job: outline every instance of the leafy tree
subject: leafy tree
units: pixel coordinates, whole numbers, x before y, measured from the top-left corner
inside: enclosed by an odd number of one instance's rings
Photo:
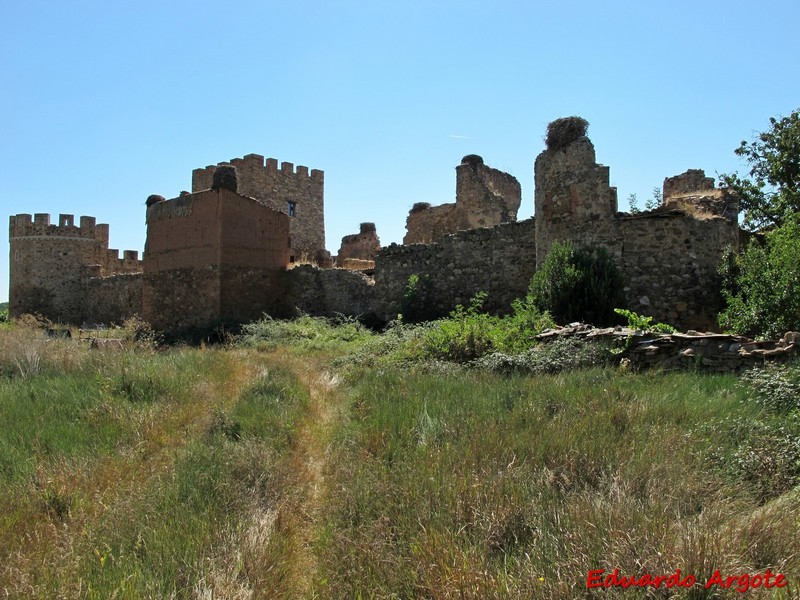
[[[605,249],[600,247],[576,247],[568,242],[562,243],[556,242],[551,247],[540,269],[534,274],[529,287],[529,300],[541,311],[548,311],[558,323],[567,323],[580,320],[597,325],[607,325],[615,323],[619,320],[613,309],[625,304],[622,275]]]
[[[722,291],[727,307],[719,316],[719,322],[722,327],[740,334],[761,338],[776,338],[791,330],[800,330],[800,213],[786,217],[782,225],[767,234],[764,245],[753,240],[739,256],[729,252],[721,267]]]
[[[741,198],[741,207],[744,212],[744,226],[749,229],[760,229],[782,224],[789,215],[800,212],[800,109],[796,109],[788,117],[770,118],[770,130],[758,133],[752,142],[743,141],[734,152],[750,165],[749,177],[740,177],[737,173],[720,175],[720,181],[737,192]]]

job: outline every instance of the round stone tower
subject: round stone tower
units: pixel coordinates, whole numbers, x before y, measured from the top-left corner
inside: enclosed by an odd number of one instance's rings
[[[44,214],[19,214],[10,217],[9,239],[10,243],[10,266],[9,311],[13,317],[28,313],[37,313],[55,322],[80,323],[84,299],[84,280],[89,275],[89,265],[102,265],[108,242],[108,225],[95,223],[95,218],[81,216],[79,226],[75,226],[73,215],[60,214],[58,225],[50,224],[50,215]]]

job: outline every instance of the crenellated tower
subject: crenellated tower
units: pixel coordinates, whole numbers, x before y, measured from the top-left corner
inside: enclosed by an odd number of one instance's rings
[[[301,166],[294,167],[292,163],[282,162],[279,168],[278,159],[266,158],[257,154],[249,154],[241,158],[236,158],[224,164],[231,164],[238,169],[239,194],[257,199],[271,208],[290,216],[290,248],[292,261],[303,258],[314,259],[325,250],[324,205],[324,171]],[[216,165],[194,170],[192,174],[192,193],[210,189]]]
[[[77,225],[72,214],[59,214],[58,224],[51,224],[49,214],[41,213],[32,216],[28,214],[11,215],[9,229],[10,261],[9,311],[12,317],[27,313],[37,313],[54,321],[79,324],[82,320],[86,299],[87,278],[142,271],[137,251],[126,250],[120,259],[118,250],[109,249],[109,224],[97,224],[95,217],[81,216]]]

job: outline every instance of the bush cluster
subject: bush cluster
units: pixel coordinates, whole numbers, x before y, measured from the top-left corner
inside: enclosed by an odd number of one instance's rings
[[[754,240],[738,256],[729,249],[720,268],[722,279],[722,293],[727,307],[719,316],[719,323],[725,329],[740,334],[758,338],[778,338],[787,331],[800,330],[800,228],[800,215],[795,215],[778,228],[767,234],[763,245]]]
[[[450,313],[448,318],[437,321],[433,327],[428,330],[422,341],[425,357],[462,363],[472,361],[493,352],[503,352],[516,353],[521,352],[533,346],[537,335],[554,324],[548,313],[542,312],[530,301],[516,301],[513,305],[513,311],[510,315],[499,317],[486,314],[482,310],[486,295],[483,291],[474,297],[467,308],[460,305]]]
[[[800,362],[792,365],[780,365],[772,364],[762,368],[758,367],[745,372],[742,376],[742,382],[748,389],[757,403],[767,410],[780,413],[785,413],[795,410],[800,410]]]
[[[606,250],[600,247],[577,247],[569,242],[557,242],[552,244],[542,266],[533,276],[529,289],[530,302],[541,311],[549,312],[558,324],[579,321],[601,326],[615,324],[619,321],[613,309],[625,304],[623,277]]]

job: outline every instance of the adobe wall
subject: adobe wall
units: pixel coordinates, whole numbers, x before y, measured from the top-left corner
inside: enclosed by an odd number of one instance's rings
[[[91,324],[120,325],[127,319],[135,315],[140,315],[142,310],[142,292],[143,274],[140,272],[120,274],[104,277],[91,277],[86,283],[86,298],[83,321]]]
[[[375,289],[373,279],[359,272],[345,269],[321,269],[312,265],[305,264],[293,267],[283,273],[285,303],[280,316],[297,316],[301,314],[332,317],[339,315],[372,319],[375,312]]]
[[[274,210],[288,214],[289,202],[294,203],[294,214],[291,218],[290,232],[291,240],[291,249],[290,256],[295,260],[316,258],[320,252],[325,252],[324,205],[324,175],[323,171],[301,166],[294,167],[292,163],[282,162],[278,169],[278,161],[273,158],[264,159],[261,155],[249,154],[241,158],[232,159],[229,163],[237,168],[240,194],[258,199]],[[192,171],[192,192],[210,189],[216,165],[202,168]]]
[[[407,233],[403,240],[403,244],[429,243],[437,240],[445,235],[468,229],[493,226],[502,223],[515,221],[521,201],[521,187],[517,179],[508,174],[485,165],[482,158],[476,155],[466,155],[456,170],[456,204],[448,204],[432,207],[427,203],[418,203],[413,206],[407,218]]]
[[[536,265],[535,233],[535,219],[527,219],[522,221],[502,224],[489,228],[472,229],[445,236],[432,244],[392,245],[381,250],[376,257],[375,283],[376,291],[376,312],[382,320],[394,319],[400,311],[405,286],[410,275],[429,276],[432,313],[444,316],[459,304],[467,304],[474,295],[482,291],[489,293],[484,307],[491,312],[507,312],[513,300],[525,296]]]
[[[289,217],[265,206],[259,202],[224,189],[200,192],[153,204],[147,210],[147,247],[145,253],[142,298],[142,317],[156,329],[173,331],[191,327],[201,327],[220,319],[243,321],[257,318],[272,308],[280,294],[277,285],[278,271],[288,264]]]
[[[341,245],[337,257],[337,266],[343,266],[342,263],[347,259],[355,259],[369,261],[374,261],[375,254],[381,249],[380,242],[376,232],[376,228],[374,223],[361,223],[359,233],[345,236],[342,239]]]
[[[123,258],[119,258],[118,251],[108,249],[109,229],[108,224],[97,224],[94,217],[81,216],[76,226],[73,214],[60,214],[58,224],[51,224],[49,214],[36,214],[32,219],[30,213],[10,216],[10,270],[9,307],[12,317],[27,313],[38,313],[54,321],[78,324],[83,320],[86,296],[85,283],[85,268],[94,266],[98,275],[105,276],[120,273],[142,271],[137,251],[125,251]]]

